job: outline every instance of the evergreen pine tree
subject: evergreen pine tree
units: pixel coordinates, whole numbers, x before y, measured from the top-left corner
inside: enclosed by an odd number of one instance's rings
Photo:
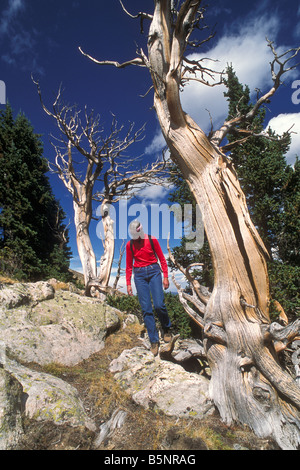
[[[37,280],[52,275],[67,277],[70,254],[70,250],[62,237],[64,231],[66,242],[68,235],[63,223],[64,215],[60,206],[54,196],[46,174],[48,170],[47,162],[43,156],[43,148],[40,136],[35,134],[31,125],[25,116],[21,113],[14,119],[12,110],[9,103],[0,115],[0,250],[1,270],[20,279]]]

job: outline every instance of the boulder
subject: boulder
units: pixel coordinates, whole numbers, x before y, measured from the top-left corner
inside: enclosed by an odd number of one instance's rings
[[[82,402],[76,389],[65,381],[46,373],[34,371],[6,357],[5,363],[3,364],[4,372],[13,378],[14,382],[18,383],[22,390],[22,402],[23,410],[26,416],[37,421],[51,421],[57,425],[66,424],[72,426],[83,426],[90,430],[95,431],[96,429],[94,422],[87,415]],[[6,384],[6,393],[9,396],[14,396],[13,389],[10,384]],[[11,412],[11,417],[15,414]],[[5,390],[4,386],[1,391]]]
[[[158,409],[170,416],[203,418],[214,413],[215,409],[209,397],[209,380],[202,376],[195,373],[186,372],[182,366],[171,362],[162,360],[159,356],[154,357],[151,352],[141,347],[136,347],[130,350],[124,350],[120,356],[111,362],[110,367],[110,371],[114,374],[116,379],[133,399],[138,404],[146,408],[151,408]]]
[[[94,432],[96,431],[96,425],[88,416],[85,410],[82,402],[76,389],[64,381],[58,378],[45,373],[34,371],[10,359],[7,355],[7,351],[4,344],[0,341],[0,450],[9,450],[18,449],[18,446],[24,435],[23,426],[23,414],[29,418],[38,421],[44,421],[51,422],[58,426],[63,425],[67,425],[73,427],[83,427]]]
[[[106,336],[120,326],[120,312],[98,300],[85,297],[73,292],[63,291],[56,291],[49,283],[42,282],[33,284],[15,284],[0,290],[0,338],[5,344],[11,356],[22,362],[33,362],[43,365],[51,363],[58,363],[68,366],[74,365],[89,357],[103,348]]]

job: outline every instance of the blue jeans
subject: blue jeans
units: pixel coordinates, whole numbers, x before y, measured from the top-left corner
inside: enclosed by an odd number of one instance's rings
[[[159,265],[157,263],[144,267],[138,268],[134,268],[134,279],[138,297],[142,310],[144,320],[148,333],[151,344],[159,342],[159,336],[156,328],[154,315],[152,309],[151,294],[155,310],[163,329],[171,328],[171,324],[164,301],[164,296],[161,273]]]

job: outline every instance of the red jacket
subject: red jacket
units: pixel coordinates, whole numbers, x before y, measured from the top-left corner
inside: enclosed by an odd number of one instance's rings
[[[126,246],[126,284],[131,286],[131,281],[132,271],[133,267],[143,267],[147,266],[151,264],[157,263],[157,261],[147,234],[144,239],[133,240],[132,248],[133,248],[134,257],[133,257],[130,244],[131,242],[129,241]],[[164,278],[168,278],[168,268],[167,263],[162,251],[159,243],[157,239],[152,236],[152,239],[154,247],[162,268]]]

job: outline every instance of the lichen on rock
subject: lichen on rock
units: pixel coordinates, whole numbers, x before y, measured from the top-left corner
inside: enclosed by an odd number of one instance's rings
[[[21,365],[14,361],[7,358],[5,364],[5,369],[22,387],[24,397],[23,402],[24,411],[25,415],[38,421],[53,421],[56,425],[67,424],[73,426],[84,426],[89,429],[95,431],[95,425],[87,415],[82,402],[79,397],[77,390],[72,386],[61,379],[46,373],[38,372]]]
[[[108,334],[120,327],[120,316],[118,311],[98,300],[85,297],[72,292],[64,291],[55,292],[50,283],[40,283],[31,284],[16,284],[0,291],[0,340],[4,341],[8,349],[15,358],[25,362],[33,362],[43,365],[55,362],[68,366],[76,364],[87,358],[92,354],[101,350],[104,346],[104,341]]]
[[[110,370],[115,376],[115,378],[130,395],[135,402],[146,408],[155,408],[160,410],[170,416],[203,418],[205,416],[211,415],[215,410],[214,406],[209,397],[209,381],[203,376],[193,373],[187,373],[181,365],[162,360],[159,356],[155,358],[151,352],[141,347],[136,347],[130,350],[124,350],[120,356],[111,362],[110,366]]]

